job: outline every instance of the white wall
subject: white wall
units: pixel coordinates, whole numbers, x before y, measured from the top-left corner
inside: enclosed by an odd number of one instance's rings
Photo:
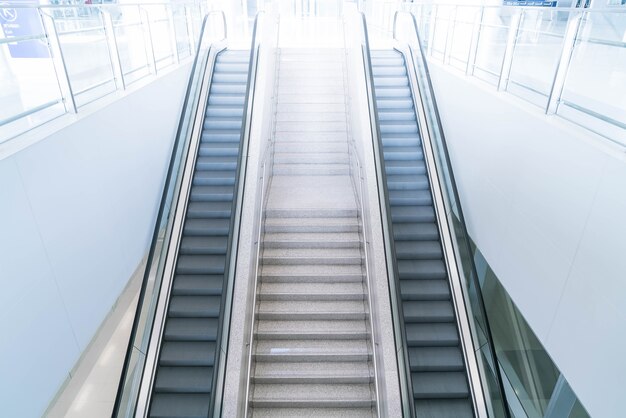
[[[623,393],[626,386],[626,196],[626,160],[624,151],[555,117],[546,117],[540,110],[505,94],[493,92],[491,88],[431,63],[433,82],[470,234],[549,353],[591,415],[606,418],[624,416]]]
[[[42,414],[102,322],[148,249],[188,76],[189,65],[185,65],[84,117],[37,143],[0,161],[0,417],[37,417]]]

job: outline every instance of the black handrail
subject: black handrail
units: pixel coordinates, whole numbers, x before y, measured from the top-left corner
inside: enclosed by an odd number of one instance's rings
[[[225,16],[223,11],[211,11],[204,16],[196,48],[196,53],[188,80],[183,105],[175,139],[162,193],[160,204],[153,231],[151,245],[147,259],[132,327],[118,387],[112,415],[113,418],[119,415],[126,380],[129,372],[129,368],[134,346],[133,342],[136,338],[149,280],[152,264],[154,260],[161,229],[167,207],[167,198],[175,176],[174,171],[178,160],[177,156],[179,149],[183,142],[183,130],[186,123],[184,117],[189,107],[194,104],[190,102],[193,84],[199,62],[202,43],[209,16],[213,14],[222,14],[224,36],[223,41],[226,37],[227,29]]]
[[[400,14],[406,14],[410,16],[412,22],[423,67],[433,111],[437,126],[433,127],[429,125],[431,129],[436,128],[439,132],[444,160],[448,174],[459,221],[461,227],[465,238],[463,240],[468,254],[472,253],[470,244],[468,239],[469,235],[467,229],[459,195],[455,180],[448,148],[443,130],[440,116],[436,102],[435,96],[429,69],[423,48],[416,19],[412,13],[400,10],[395,12],[393,24],[393,36],[394,40],[399,41],[397,37],[397,19]],[[494,373],[504,406],[504,411],[506,418],[510,417],[510,412],[496,354],[495,346],[487,314],[475,264],[473,259],[469,258],[471,269],[470,276],[476,291],[479,308],[485,322],[485,327],[484,331],[490,350],[491,361],[495,368]],[[423,93],[419,90],[418,93],[423,101]],[[484,394],[485,398],[488,394]]]
[[[376,177],[379,194],[379,206],[382,214],[384,208],[387,231],[383,224],[383,236],[386,248],[385,257],[388,275],[395,287],[395,291],[390,293],[390,299],[392,294],[396,294],[396,302],[391,304],[399,310],[402,305],[400,290],[399,272],[394,261],[395,247],[389,228],[392,224],[391,211],[388,199],[388,193],[384,159],[381,152],[383,148],[379,125],[377,104],[375,98],[374,82],[366,17],[363,12],[358,12],[363,30],[364,44],[362,50],[364,61],[365,79],[369,105],[369,111],[375,163],[377,171]],[[403,375],[399,378],[405,380],[400,382],[402,402],[405,416],[414,417],[416,411],[411,407],[413,403],[412,394],[412,382],[407,373],[407,368],[409,363],[408,352],[408,345],[406,339],[403,315],[399,312],[393,322],[394,334],[399,342],[405,365]]]
[[[265,12],[260,10],[255,17],[252,36],[244,106],[244,110],[237,163],[238,170],[235,179],[234,189],[237,193],[234,200],[236,207],[232,210],[229,230],[230,232],[227,245],[228,251],[224,272],[228,275],[225,286],[234,284],[236,272],[237,250],[239,238],[243,200],[245,189],[245,180],[247,168],[247,160],[254,102],[254,95],[256,88],[256,80],[260,43],[257,45],[257,30],[259,17]],[[227,292],[223,288],[218,327],[216,354],[214,367],[218,367],[220,363],[222,339],[222,334],[225,326],[230,325],[230,317],[232,313],[232,308],[226,311],[226,301],[232,307],[232,300],[226,300]],[[213,376],[210,406],[208,417],[213,417],[215,413],[216,400],[218,383],[221,392],[224,377],[222,373],[214,372]],[[227,312],[229,316],[228,322],[224,319]],[[237,231],[234,230],[237,225]]]

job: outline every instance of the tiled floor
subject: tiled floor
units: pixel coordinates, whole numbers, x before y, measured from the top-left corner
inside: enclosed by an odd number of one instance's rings
[[[44,416],[50,418],[107,418],[111,416],[127,347],[136,307],[139,281],[135,279],[119,299],[118,303],[107,319],[93,342],[86,351],[72,375]]]

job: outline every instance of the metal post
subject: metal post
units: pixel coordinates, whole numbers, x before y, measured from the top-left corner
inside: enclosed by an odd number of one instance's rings
[[[584,17],[583,12],[571,12],[563,42],[563,47],[557,68],[549,95],[548,103],[546,107],[546,114],[556,114],[561,96],[564,86],[569,65],[574,52],[579,31],[580,31]]]
[[[506,89],[510,75],[512,65],[516,42],[522,18],[523,11],[517,10],[511,18],[511,21],[508,34],[506,47],[502,63],[498,85],[498,90],[502,91]]]
[[[170,42],[175,63],[178,64],[180,60],[177,41],[175,23],[173,13],[173,8],[172,4],[165,5],[167,11],[168,19],[168,23],[171,31]]]
[[[73,113],[77,113],[77,108],[69,77],[58,34],[55,22],[53,17],[44,13],[42,9],[38,9],[41,17],[51,54],[61,93],[63,103],[67,112]]]
[[[151,28],[149,15],[148,11],[143,8],[139,7],[141,16],[142,26],[144,34],[144,40],[146,53],[147,63],[151,73],[153,74],[157,74],[157,69],[152,36],[151,32]]]
[[[108,49],[116,87],[119,90],[125,90],[125,83],[123,71],[116,38],[115,30],[111,14],[107,11],[100,9],[100,12],[103,20]]]
[[[185,6],[184,11],[185,9],[185,15],[189,45],[190,56],[194,56],[195,46],[195,34],[193,22],[193,15],[191,14],[188,6]]]
[[[450,62],[451,51],[453,42],[456,20],[458,6],[455,6],[449,15],[445,46],[444,45],[443,64],[449,64]]]
[[[480,35],[481,31],[483,18],[484,14],[484,6],[481,7],[475,18],[472,32],[472,36],[469,50],[466,69],[466,75],[473,75],[474,71],[479,44]]]
[[[431,12],[431,24],[429,30],[429,40],[427,49],[428,51],[427,55],[432,57],[433,51],[433,47],[435,38],[437,22],[438,9],[438,5],[432,5],[433,9]]]

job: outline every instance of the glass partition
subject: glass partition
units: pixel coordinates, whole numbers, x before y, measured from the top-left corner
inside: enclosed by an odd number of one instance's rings
[[[548,7],[481,6],[402,3],[396,7],[413,13],[421,33],[424,50],[430,59],[453,67],[537,106],[549,115],[556,114],[622,145],[626,144],[626,8],[598,8],[584,9]],[[379,17],[373,17],[377,24],[387,25],[382,33],[388,34],[392,25]]]
[[[199,2],[171,3],[42,6],[19,4],[0,4],[0,97],[3,104],[0,108],[0,143],[64,114],[77,112],[81,107],[113,92],[124,89],[136,82],[194,55],[200,25],[198,20],[204,6]]]

